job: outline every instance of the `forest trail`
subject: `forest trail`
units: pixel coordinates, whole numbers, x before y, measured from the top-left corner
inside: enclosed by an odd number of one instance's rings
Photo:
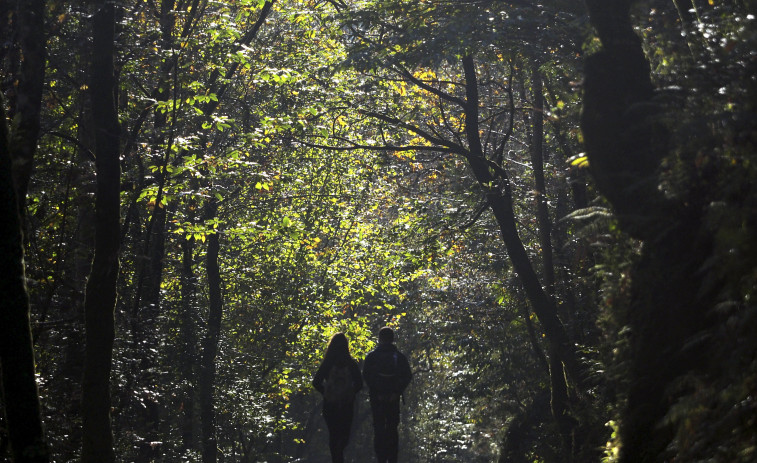
[[[757,462],[755,423],[757,255],[757,85],[757,1],[573,1],[261,0],[94,0],[86,2],[0,1],[0,259],[0,351],[3,397],[0,401],[0,462],[162,462],[213,463],[324,461],[329,453],[319,397],[310,384],[332,334],[347,332],[353,357],[365,360],[382,326],[393,328],[415,374],[401,409],[401,460],[408,463],[501,461],[643,463],[663,460]],[[347,459],[368,462],[372,453],[370,410],[361,392]]]

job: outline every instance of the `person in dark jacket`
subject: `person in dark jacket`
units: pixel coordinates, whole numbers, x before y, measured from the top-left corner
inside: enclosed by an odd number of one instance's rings
[[[368,386],[374,429],[374,449],[379,463],[396,463],[398,456],[398,446],[399,442],[398,429],[400,418],[400,398],[413,377],[406,356],[399,351],[394,344],[394,333],[392,329],[385,327],[379,331],[377,348],[367,355],[363,369],[363,378]]]
[[[323,414],[329,433],[329,446],[333,463],[339,463],[344,462],[344,451],[349,441],[354,413],[354,397],[362,388],[362,379],[359,365],[349,352],[348,340],[344,333],[336,333],[330,340],[323,360],[313,378],[312,385],[324,396],[323,409]],[[335,385],[340,379],[340,374],[346,374],[351,388],[348,392],[334,392]]]

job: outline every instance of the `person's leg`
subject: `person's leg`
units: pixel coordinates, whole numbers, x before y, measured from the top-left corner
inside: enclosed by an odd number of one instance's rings
[[[349,442],[351,433],[351,429],[354,413],[354,408],[350,405],[340,409],[340,417],[338,425],[338,437],[336,444],[341,461],[344,461],[344,453]]]
[[[332,463],[344,463],[344,449],[346,446],[343,420],[344,421],[343,413],[339,409],[331,407],[324,407],[323,415],[326,422],[329,434],[329,447]]]
[[[342,440],[339,436],[334,434],[330,434],[329,440],[329,444],[331,456],[332,463],[344,463],[344,447],[342,444]]]
[[[383,404],[384,403],[372,397],[370,402],[372,413],[374,432],[374,450],[379,463],[386,463],[387,459],[386,448],[386,416]]]
[[[386,427],[386,457],[388,463],[396,463],[398,458],[398,447],[399,443],[398,428],[400,417],[400,406],[399,399],[395,401],[387,402],[385,405]]]

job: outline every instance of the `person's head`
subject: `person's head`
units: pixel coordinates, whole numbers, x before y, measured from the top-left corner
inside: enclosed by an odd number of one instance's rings
[[[379,330],[378,339],[379,344],[392,344],[394,340],[394,333],[392,329],[388,327],[384,327]]]
[[[349,357],[349,349],[348,340],[345,334],[340,332],[333,335],[330,340],[326,351],[325,358],[338,358]]]

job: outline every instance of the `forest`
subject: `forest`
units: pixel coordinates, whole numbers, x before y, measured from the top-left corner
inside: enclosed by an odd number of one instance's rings
[[[332,334],[346,333],[352,355],[360,361],[375,347],[378,329],[389,325],[414,374],[401,404],[400,462],[562,463],[757,462],[757,0],[0,0],[0,462],[169,463],[331,462],[320,396],[310,384]],[[373,460],[371,411],[365,390],[358,395],[347,462]]]

